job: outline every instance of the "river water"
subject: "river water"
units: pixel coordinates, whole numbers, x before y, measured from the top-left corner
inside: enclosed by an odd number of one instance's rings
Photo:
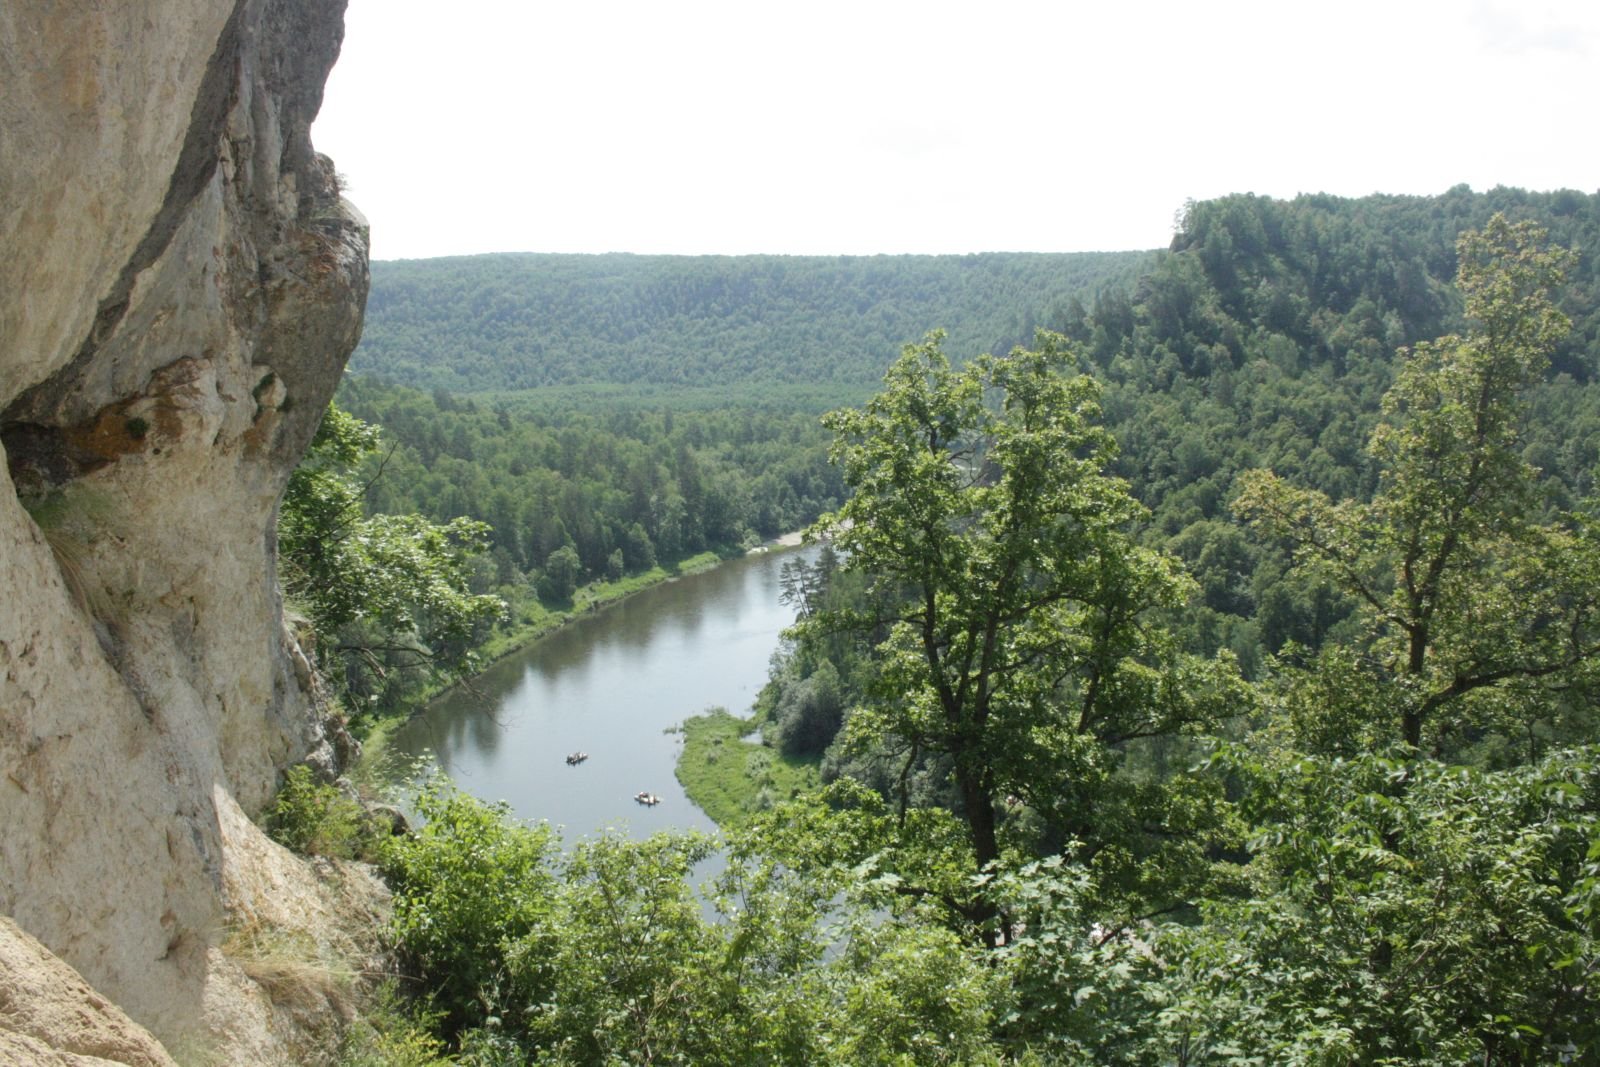
[[[814,557],[816,548],[764,552],[725,562],[714,569],[653,587],[578,620],[490,668],[473,682],[478,695],[456,689],[394,734],[395,751],[411,757],[429,751],[460,788],[487,801],[506,801],[517,817],[560,825],[567,841],[611,827],[639,838],[666,827],[715,830],[714,824],[687,799],[673,773],[682,738],[668,729],[714,705],[746,713],[766,679],[770,657],[780,644],[780,632],[794,621],[794,610],[780,603],[779,568],[798,551]],[[660,796],[661,804],[647,808],[631,798],[642,791]],[[590,755],[581,765],[567,766],[565,755],[582,750]]]

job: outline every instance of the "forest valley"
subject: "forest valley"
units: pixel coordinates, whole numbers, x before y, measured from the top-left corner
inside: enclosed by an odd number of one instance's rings
[[[394,933],[408,976],[384,1025],[351,1046],[350,1063],[1600,1064],[1600,806],[1595,685],[1600,684],[1600,531],[1593,488],[1600,447],[1599,196],[1459,189],[1438,198],[1232,198],[1190,205],[1169,251],[1056,265],[1047,257],[875,265],[872,270],[1014,272],[986,319],[920,324],[871,392],[842,352],[812,377],[770,354],[731,378],[697,346],[750,314],[730,293],[766,293],[776,267],[799,286],[869,266],[803,259],[674,263],[671,287],[626,286],[638,303],[595,326],[612,337],[670,292],[642,387],[614,368],[563,357],[548,389],[491,376],[449,393],[434,366],[357,354],[358,371],[413,379],[350,378],[283,502],[280,530],[285,590],[323,640],[322,661],[360,730],[472,663],[472,653],[571,608],[581,597],[808,524],[821,555],[784,566],[784,596],[798,614],[755,709],[767,749],[816,773],[819,789],[753,800],[714,840],[695,833],[591,840],[565,851],[554,831],[429,779],[414,798],[419,828],[379,839],[333,789],[292,774],[270,817],[276,835],[301,850],[374,859],[394,886]],[[834,286],[839,302],[810,308],[820,334],[848,334],[853,316],[886,317],[874,293]],[[417,318],[420,263],[398,269],[412,326],[454,330],[478,313],[453,305]],[[689,871],[719,847],[727,868],[702,890]],[[487,322],[506,320],[510,288],[486,285]],[[372,330],[386,335],[383,264],[376,264]],[[1015,327],[1028,332],[992,356],[975,347]],[[439,266],[492,272],[494,256]]]

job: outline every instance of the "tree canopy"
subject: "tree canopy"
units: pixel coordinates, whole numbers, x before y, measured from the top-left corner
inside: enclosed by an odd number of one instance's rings
[[[776,388],[831,391],[822,404],[839,403],[842,389],[869,390],[904,340],[944,326],[963,358],[1024,342],[1070,293],[1091,294],[1104,283],[1132,278],[1149,253],[1115,253],[841,257],[775,256],[498,255],[374,263],[363,339],[352,358],[352,370],[420,387],[467,392],[511,390],[601,382],[736,390],[753,398]]]
[[[357,462],[379,450],[379,431],[331,404],[307,455],[290,479],[279,508],[278,537],[280,569],[286,594],[306,611],[325,649],[324,664],[348,694],[374,697],[391,670],[461,671],[471,666],[467,646],[475,628],[496,619],[505,609],[500,598],[470,592],[466,561],[486,546],[487,525],[463,517],[439,526],[415,514],[364,514],[361,486],[350,473]]]
[[[925,756],[948,756],[976,870],[985,870],[1002,855],[996,807],[1007,797],[1026,803],[1077,834],[1092,836],[1117,746],[1213,723],[1226,696],[1239,696],[1228,668],[1182,656],[1155,619],[1158,609],[1180,605],[1192,588],[1174,559],[1138,544],[1134,526],[1144,513],[1122,482],[1104,471],[1115,445],[1099,423],[1094,381],[1065,371],[1073,363],[1062,338],[1041,333],[1036,347],[951,368],[937,336],[908,347],[886,375],[884,390],[861,410],[845,409],[825,417],[851,498],[817,528],[833,538],[847,570],[865,573],[872,582],[865,612],[814,615],[801,626],[887,628],[866,702],[849,719],[854,741],[896,746],[909,769]]]
[[[840,486],[854,493],[822,525],[837,541],[817,563],[786,567],[782,589],[802,617],[757,705],[773,744],[819,763],[824,791],[777,801],[727,836],[729,864],[708,922],[684,874],[709,846],[700,838],[592,842],[562,857],[548,835],[458,795],[428,794],[428,825],[383,856],[401,902],[396,935],[467,1062],[739,1062],[1325,1064],[1592,1063],[1600,1046],[1600,792],[1593,693],[1596,563],[1592,493],[1600,443],[1594,260],[1561,251],[1600,237],[1600,195],[1460,191],[1433,198],[1232,197],[1188,207],[1173,244],[1137,280],[1059,304],[1055,334],[1001,357],[948,357],[937,335],[905,349],[872,400],[828,417]],[[658,543],[646,521],[591,521],[632,507],[720,524],[752,512],[716,488],[769,461],[762,435],[787,433],[787,400],[744,422],[729,409],[665,407],[597,386],[586,405],[505,397],[467,399],[373,386],[365,397],[409,423],[399,461],[447,516],[501,482],[544,486],[544,577],[580,575]]]
[[[1594,632],[1597,548],[1588,522],[1539,523],[1534,513],[1536,473],[1519,452],[1523,393],[1540,377],[1569,324],[1551,300],[1571,253],[1546,248],[1543,230],[1495,216],[1483,232],[1462,236],[1458,285],[1465,302],[1468,331],[1416,346],[1406,357],[1368,445],[1380,478],[1372,500],[1335,503],[1313,490],[1293,488],[1267,471],[1243,476],[1236,507],[1266,533],[1285,539],[1293,548],[1295,565],[1310,568],[1355,601],[1364,638],[1355,646],[1329,649],[1320,668],[1339,680],[1318,689],[1322,730],[1355,745],[1399,742],[1438,753],[1453,752],[1488,728],[1504,729],[1550,708],[1550,690],[1571,688],[1581,670],[1600,653],[1600,635]],[[1350,706],[1357,701],[1386,720],[1377,724]]]

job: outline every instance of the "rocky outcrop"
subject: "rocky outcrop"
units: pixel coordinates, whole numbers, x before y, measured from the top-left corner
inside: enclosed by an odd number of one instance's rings
[[[357,341],[367,282],[365,224],[341,198],[333,167],[313,152],[308,132],[342,36],[340,0],[66,0],[0,6],[0,378],[0,810],[0,910],[166,1042],[198,1041],[225,925],[224,874],[230,860],[218,802],[254,813],[270,797],[282,766],[307,757],[331,759],[314,700],[298,678],[274,577],[275,504]]]
[[[229,918],[228,932],[214,952],[205,1005],[207,1033],[229,1052],[229,1064],[313,1063],[338,1043],[342,1027],[357,1010],[364,977],[388,972],[391,966],[375,936],[385,928],[389,892],[368,866],[316,859],[308,863],[263,836],[228,797],[219,794],[218,807],[224,842],[224,900]]]
[[[156,1039],[85,982],[83,978],[9,920],[0,917],[0,1062],[19,1064],[78,1063],[111,1063],[142,1067],[175,1067],[173,1061]]]

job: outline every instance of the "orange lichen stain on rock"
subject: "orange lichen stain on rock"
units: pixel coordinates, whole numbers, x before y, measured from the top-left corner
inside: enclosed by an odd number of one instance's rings
[[[184,412],[196,409],[204,400],[204,383],[209,366],[203,359],[184,358],[160,369],[151,378],[147,391],[104,407],[88,422],[65,428],[62,433],[72,459],[83,470],[95,469],[130,455],[155,450],[160,442],[175,440],[183,436],[185,429]]]
[[[247,455],[256,455],[268,448],[278,428],[282,414],[288,407],[288,397],[286,385],[273,369],[265,369],[262,377],[252,391],[252,397],[257,407],[251,426],[241,435]]]
[[[143,398],[134,398],[103,408],[91,422],[67,428],[63,433],[72,457],[80,468],[90,469],[114,462],[128,455],[146,451],[152,444],[152,435],[168,428],[154,424],[148,414],[133,414],[135,407],[144,407]]]

